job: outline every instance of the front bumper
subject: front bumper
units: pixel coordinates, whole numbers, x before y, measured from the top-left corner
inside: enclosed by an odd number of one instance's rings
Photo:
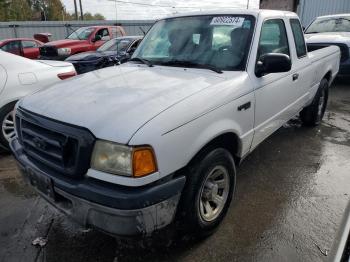
[[[10,141],[10,146],[17,161],[20,170],[26,181],[34,185],[37,192],[55,207],[83,226],[88,227],[93,227],[110,234],[124,236],[150,235],[153,231],[163,228],[172,222],[174,218],[181,193],[185,183],[185,177],[176,177],[163,182],[141,187],[134,188],[117,186],[102,182],[89,178],[85,178],[82,180],[63,178],[56,175],[50,174],[36,167],[25,154],[17,139]],[[33,175],[42,177],[52,182],[52,190],[45,191],[39,190],[36,183],[32,180]]]

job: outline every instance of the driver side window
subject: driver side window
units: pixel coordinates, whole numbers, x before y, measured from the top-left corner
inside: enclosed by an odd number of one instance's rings
[[[110,40],[109,32],[107,28],[102,28],[104,29],[101,29],[95,34],[100,36],[102,41],[105,41]]]
[[[285,24],[282,19],[272,19],[264,22],[263,26],[262,26],[259,44],[258,51],[258,61],[261,56],[270,53],[276,53],[285,54],[290,56],[288,41]]]

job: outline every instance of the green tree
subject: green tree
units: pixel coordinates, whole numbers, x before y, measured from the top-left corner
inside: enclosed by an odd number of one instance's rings
[[[105,17],[101,14],[97,13],[93,15],[89,12],[85,12],[87,13],[84,13],[84,20],[105,20]]]
[[[30,5],[27,0],[0,0],[0,21],[20,21],[31,20],[32,15],[32,11]]]

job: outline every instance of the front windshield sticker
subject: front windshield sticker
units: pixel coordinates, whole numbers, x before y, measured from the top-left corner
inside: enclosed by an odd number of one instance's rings
[[[237,27],[241,27],[242,26],[245,19],[242,17],[236,17],[226,16],[223,16],[219,17],[214,17],[211,22],[210,25],[228,25]]]

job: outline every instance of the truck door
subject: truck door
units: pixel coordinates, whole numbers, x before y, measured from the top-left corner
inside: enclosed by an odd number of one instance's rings
[[[313,74],[313,68],[311,65],[310,59],[307,55],[307,50],[305,42],[304,34],[300,23],[297,18],[293,18],[289,20],[291,31],[290,35],[290,39],[292,39],[295,41],[290,41],[294,46],[292,54],[293,58],[293,64],[292,68],[293,74],[293,87],[295,91],[298,95],[298,103],[299,111],[308,101],[308,97],[310,89],[312,85],[314,75]]]
[[[252,149],[275,131],[291,118],[295,109],[293,107],[297,96],[293,87],[293,81],[291,71],[287,72],[281,73],[273,73],[258,77],[254,74],[251,79],[255,81],[256,88],[255,93],[256,104],[255,109],[255,132],[252,145]],[[260,58],[260,57],[268,53],[281,53],[290,56],[290,47],[288,39],[285,20],[280,18],[265,20],[262,25],[258,46],[256,63]]]
[[[35,59],[39,57],[39,47],[35,41],[26,40],[22,40],[23,56],[30,59]]]

